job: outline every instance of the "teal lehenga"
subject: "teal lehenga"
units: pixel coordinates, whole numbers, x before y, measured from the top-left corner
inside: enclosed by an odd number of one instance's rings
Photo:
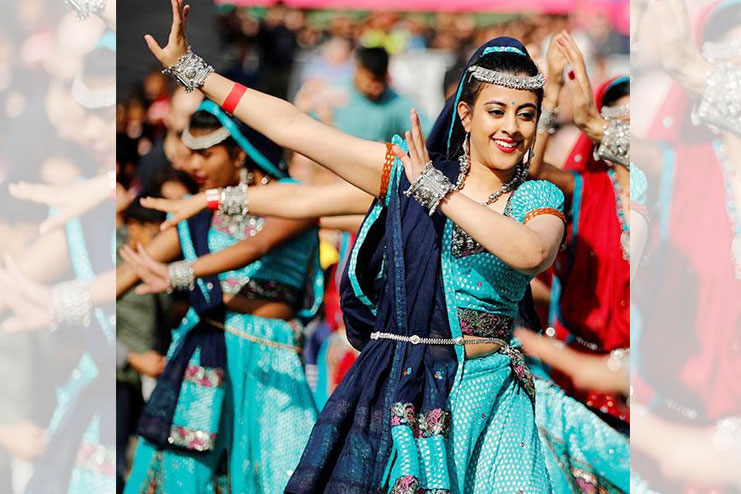
[[[205,431],[218,419],[216,442],[210,452],[173,448],[160,449],[141,437],[137,450],[132,471],[126,486],[126,493],[172,493],[194,494],[223,492],[268,493],[281,492],[297,464],[316,417],[316,410],[298,354],[300,323],[227,311],[223,325],[214,323],[225,329],[226,371],[223,375],[208,375],[198,364],[198,353],[194,354],[183,387],[196,383],[217,388],[225,394],[221,414],[215,413],[210,406],[220,402],[207,394],[182,392],[174,423],[189,423],[191,430],[198,423]],[[304,286],[312,282],[306,278],[317,253],[317,233],[313,229],[275,249],[259,260],[241,269],[219,274],[223,291],[247,297],[274,300],[296,304]],[[212,251],[222,250],[241,240],[215,220],[208,232],[208,240]],[[191,308],[173,335],[172,353],[182,336],[197,324],[200,316]],[[185,258],[193,260],[196,256],[187,223],[181,223],[178,229]]]
[[[313,228],[275,247],[261,258],[242,268],[199,279],[189,294],[191,307],[181,323],[173,332],[173,342],[168,353],[168,363],[139,422],[139,440],[132,470],[125,487],[126,494],[176,494],[239,493],[270,494],[282,492],[298,462],[318,413],[299,356],[303,321],[312,318],[322,301],[323,277],[319,264],[317,230]],[[222,250],[259,234],[265,219],[249,215],[229,216],[205,211],[178,226],[180,245],[186,260]],[[199,108],[216,116],[254,163],[269,175],[282,181],[291,181],[248,140],[233,120],[211,101],[204,101]],[[221,301],[223,293],[242,299],[282,302],[296,309],[296,320],[269,319],[226,309]]]

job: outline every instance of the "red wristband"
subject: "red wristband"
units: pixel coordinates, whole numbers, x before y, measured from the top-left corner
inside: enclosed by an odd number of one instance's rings
[[[210,210],[215,210],[219,209],[221,192],[217,187],[213,189],[209,189],[205,191],[205,194],[207,202],[207,208]]]
[[[223,110],[232,115],[234,111],[239,103],[247,88],[243,85],[235,82],[229,94],[221,106]]]

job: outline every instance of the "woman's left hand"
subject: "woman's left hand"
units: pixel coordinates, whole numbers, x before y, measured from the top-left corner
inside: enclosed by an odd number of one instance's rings
[[[120,251],[120,254],[125,263],[129,266],[142,281],[140,285],[136,287],[135,292],[140,295],[155,294],[166,292],[171,288],[169,280],[168,268],[167,264],[156,261],[149,256],[141,244],[139,244],[136,252],[128,246],[124,246]]]
[[[410,110],[411,131],[406,131],[405,136],[409,153],[405,153],[399,146],[394,145],[393,150],[397,158],[401,160],[407,177],[410,183],[414,183],[422,173],[426,165],[430,160],[426,145],[425,138],[421,128],[419,116],[415,109]]]

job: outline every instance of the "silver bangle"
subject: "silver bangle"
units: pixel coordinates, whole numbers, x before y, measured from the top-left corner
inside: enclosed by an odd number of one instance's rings
[[[630,117],[630,105],[625,103],[624,105],[614,106],[606,106],[601,108],[600,115],[606,120],[610,120],[622,118]]]
[[[222,188],[220,194],[220,198],[218,212],[225,215],[232,216],[246,216],[248,213],[248,186],[245,184],[241,184],[236,186]]]
[[[427,163],[423,172],[420,176],[404,193],[407,197],[413,196],[416,201],[422,205],[425,209],[429,209],[429,215],[432,216],[442,199],[456,188],[444,174],[433,166],[432,161]]]
[[[189,45],[187,52],[179,58],[176,64],[163,70],[162,73],[171,76],[180,84],[185,87],[186,92],[190,92],[194,89],[201,87],[209,73],[214,72],[214,68],[208,64],[199,56],[193,53]]]
[[[630,148],[630,124],[618,120],[610,120],[604,128],[604,134],[601,143],[594,153],[595,160],[608,160],[626,166],[630,166],[630,158],[629,154]]]
[[[701,100],[693,109],[691,114],[692,122],[696,125],[709,125],[741,135],[741,68],[731,63],[719,63],[707,74],[706,87]]]
[[[607,361],[607,366],[611,371],[616,372],[622,371],[623,376],[628,380],[630,377],[630,349],[613,349],[610,353],[610,355]]]
[[[714,448],[715,449],[720,452],[729,452],[735,445],[737,449],[741,444],[737,443],[737,440],[741,439],[741,417],[727,417],[717,420],[711,441]]]
[[[195,287],[195,274],[192,261],[184,260],[171,263],[168,266],[168,277],[171,290],[193,290]]]
[[[546,133],[551,134],[555,133],[555,127],[558,120],[558,117],[560,110],[559,106],[554,108],[543,108],[537,124],[537,133],[542,134]]]
[[[95,14],[104,11],[106,0],[65,0],[65,5],[75,11],[76,15],[78,21],[85,21],[91,14]]]
[[[60,326],[81,326],[86,327],[91,324],[93,308],[90,295],[87,290],[87,283],[79,280],[58,283],[51,288],[52,313],[54,322],[51,328],[53,332]]]

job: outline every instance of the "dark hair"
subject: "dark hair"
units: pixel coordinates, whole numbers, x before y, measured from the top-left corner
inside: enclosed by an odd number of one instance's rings
[[[498,52],[484,55],[474,64],[483,68],[514,75],[536,76],[539,72],[538,68],[530,57],[515,53],[505,52]],[[480,81],[472,77],[468,74],[464,74],[466,78],[460,100],[465,102],[472,107],[481,92],[488,83]],[[536,90],[538,111],[539,113],[543,95],[543,88]]]
[[[191,117],[189,127],[193,130],[215,130],[223,126],[222,125],[218,118],[210,112],[203,110],[197,110]],[[219,144],[225,146],[229,155],[232,159],[236,158],[239,153],[242,149],[231,136]]]
[[[630,81],[626,79],[610,86],[605,92],[602,98],[602,106],[612,106],[617,101],[625,96],[630,96]]]
[[[103,78],[109,78],[114,81],[116,74],[116,53],[109,49],[110,48],[97,48],[92,51],[85,57],[82,73],[83,79],[88,83],[90,79]]]
[[[702,32],[701,42],[717,42],[722,41],[726,34],[733,29],[738,28],[738,20],[741,15],[741,3],[732,3],[725,5],[721,4],[710,14]]]
[[[386,79],[388,72],[389,57],[388,53],[384,48],[380,47],[366,48],[368,47],[359,47],[357,50],[356,55],[358,63],[365,69],[369,71],[373,76],[382,81]]]

